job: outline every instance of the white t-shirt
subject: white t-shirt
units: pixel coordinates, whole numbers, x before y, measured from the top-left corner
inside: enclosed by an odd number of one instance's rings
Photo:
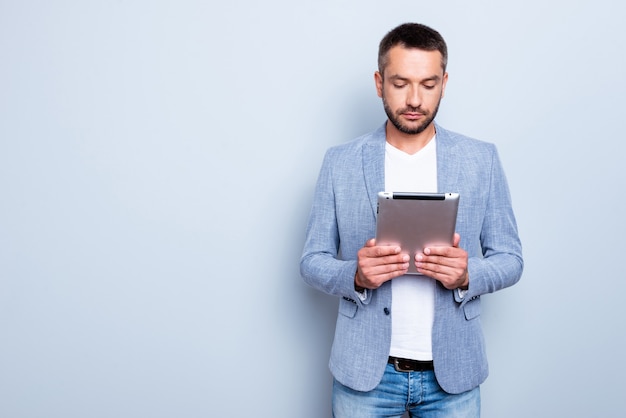
[[[435,280],[424,276],[406,275],[392,280],[392,306],[391,311],[392,333],[390,356],[420,360],[432,360],[432,329],[434,314]],[[413,155],[408,154],[387,143],[385,157],[385,191],[437,192],[436,137],[433,137],[425,147]]]

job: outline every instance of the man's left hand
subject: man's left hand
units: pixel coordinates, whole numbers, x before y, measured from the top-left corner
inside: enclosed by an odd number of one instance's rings
[[[468,263],[468,255],[466,251],[459,247],[460,235],[455,232],[452,247],[444,246],[434,246],[425,248],[422,253],[416,254],[415,261],[418,272],[441,282],[444,287],[451,290],[458,288],[467,289],[469,285],[469,277],[467,269]]]

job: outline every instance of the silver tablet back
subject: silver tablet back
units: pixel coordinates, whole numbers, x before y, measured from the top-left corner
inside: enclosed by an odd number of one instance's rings
[[[459,199],[459,193],[425,193],[403,192],[379,192],[378,197],[378,209],[376,231],[376,245],[399,245],[402,249],[402,253],[409,254],[411,258],[408,274],[419,274],[415,267],[414,256],[428,246],[452,245],[455,230]]]

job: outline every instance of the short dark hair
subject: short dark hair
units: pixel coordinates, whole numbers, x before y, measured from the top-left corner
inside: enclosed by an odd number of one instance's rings
[[[388,61],[388,53],[390,49],[398,45],[408,48],[414,48],[429,51],[439,51],[442,57],[441,65],[444,71],[446,70],[448,57],[447,50],[447,46],[444,39],[438,32],[431,28],[422,24],[414,23],[405,23],[393,29],[384,36],[379,45],[378,60],[379,71],[382,75]]]

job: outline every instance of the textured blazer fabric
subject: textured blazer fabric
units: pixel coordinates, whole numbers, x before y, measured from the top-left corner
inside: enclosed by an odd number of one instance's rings
[[[354,291],[354,278],[357,266],[357,253],[367,240],[375,236],[377,195],[384,187],[385,124],[378,129],[347,143],[330,148],[325,155],[319,175],[306,233],[306,239],[301,261],[301,273],[306,282],[317,289],[340,298],[335,335],[331,351],[329,366],[335,378],[344,385],[360,391],[372,390],[380,381],[387,363],[391,338],[391,281],[370,292],[364,302],[359,299]],[[512,285],[520,279],[523,267],[522,251],[506,179],[494,145],[448,131],[436,124],[438,192],[460,192],[456,230],[461,236],[460,246],[468,252],[470,287],[463,299],[455,292],[438,285],[435,296],[435,314],[432,339],[435,373],[441,388],[450,393],[460,393],[480,385],[489,374],[480,319],[480,296]]]

